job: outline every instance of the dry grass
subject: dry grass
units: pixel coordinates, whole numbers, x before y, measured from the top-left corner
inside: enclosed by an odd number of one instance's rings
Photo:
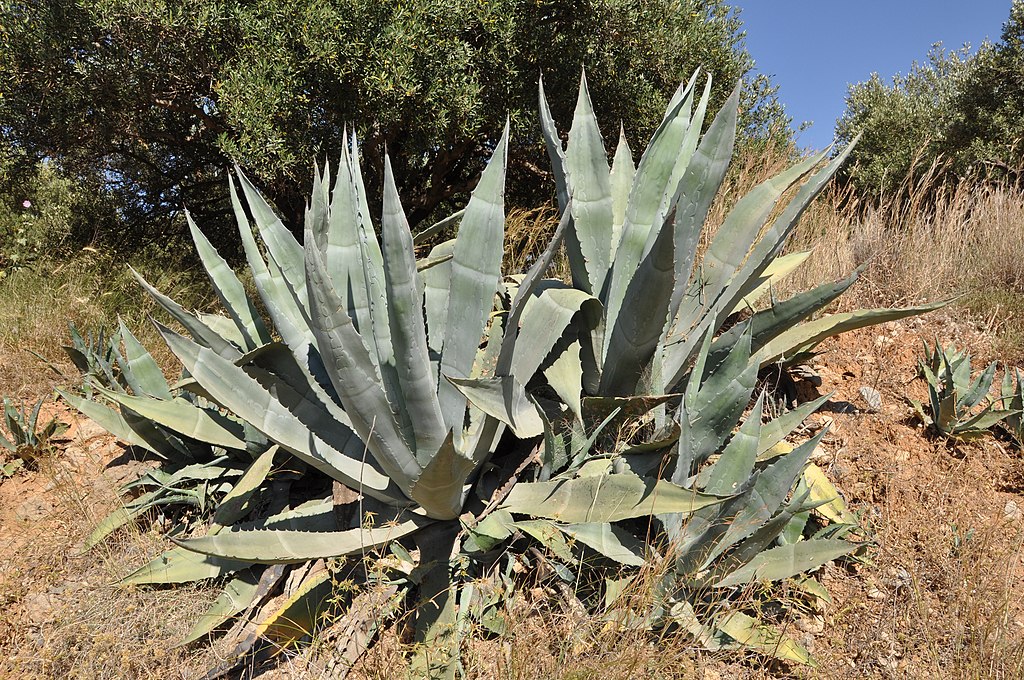
[[[27,350],[37,353],[52,362],[71,379],[77,377],[77,371],[67,360],[61,346],[69,343],[68,323],[73,323],[83,334],[103,328],[109,333],[117,328],[119,314],[164,367],[171,367],[175,362],[147,318],[159,310],[131,276],[126,264],[112,261],[101,254],[84,251],[69,261],[60,263],[43,261],[33,267],[17,270],[0,280],[0,394],[26,398],[37,398],[50,392],[62,379]],[[203,277],[193,261],[184,266],[174,258],[144,258],[132,264],[149,282],[187,307],[207,309],[215,302]]]
[[[4,527],[0,547],[0,643],[0,678],[58,678],[95,679],[196,677],[212,651],[200,648],[185,650],[172,648],[217,593],[207,586],[166,589],[118,588],[115,582],[166,548],[166,540],[156,532],[128,527],[85,555],[77,554],[75,546],[119,500],[115,489],[126,473],[125,468],[107,468],[107,461],[122,450],[93,424],[88,431],[76,430],[71,440],[62,444],[60,454],[42,458],[38,473],[6,480],[0,488],[0,523]],[[73,414],[61,413],[62,419],[75,421]]]

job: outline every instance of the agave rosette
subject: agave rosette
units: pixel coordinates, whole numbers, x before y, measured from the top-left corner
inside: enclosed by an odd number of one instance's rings
[[[788,448],[783,441],[823,399],[763,423],[763,394],[746,417],[761,366],[803,356],[828,335],[932,309],[864,310],[808,320],[851,285],[857,275],[758,310],[744,324],[723,328],[733,312],[751,305],[805,257],[780,254],[796,221],[845,158],[812,157],[756,188],[738,203],[698,261],[697,244],[734,148],[738,89],[701,136],[711,81],[695,104],[696,74],[676,95],[636,168],[623,138],[610,166],[584,83],[564,150],[541,92],[541,120],[552,159],[562,217],[552,241],[526,274],[501,281],[506,129],[465,210],[414,237],[404,214],[387,159],[380,230],[371,222],[354,135],[348,138],[335,174],[316,172],[301,245],[242,173],[237,177],[249,211],[232,185],[232,198],[249,269],[271,324],[265,324],[238,277],[191,221],[192,236],[227,316],[192,315],[139,279],[190,337],[159,327],[188,376],[179,384],[193,400],[147,390],[104,395],[158,427],[212,443],[224,430],[236,438],[216,443],[249,456],[231,477],[206,535],[188,538],[127,578],[126,583],[173,583],[233,574],[223,594],[189,637],[195,639],[254,605],[283,576],[279,566],[386,553],[391,574],[374,593],[392,604],[414,596],[420,653],[416,673],[449,676],[458,664],[458,641],[470,617],[497,631],[503,593],[514,591],[513,564],[526,558],[511,545],[542,544],[555,576],[573,582],[580,569],[604,569],[624,583],[653,558],[669,566],[645,625],[682,626],[709,647],[742,646],[808,663],[806,652],[746,614],[719,605],[744,584],[794,577],[858,548],[845,538],[854,521],[833,487],[807,461],[818,439]],[[299,637],[308,629],[285,621],[312,620],[332,591],[330,570],[306,567],[286,603],[261,620],[256,634],[280,641]],[[333,482],[334,493],[297,497],[304,467]],[[570,283],[543,278],[564,239],[572,274]],[[416,243],[457,222],[458,234],[417,261]],[[267,443],[261,450],[246,444],[249,430]],[[287,457],[295,461],[287,475],[274,467]],[[606,437],[630,424],[635,437]],[[723,593],[708,607],[707,590]]]

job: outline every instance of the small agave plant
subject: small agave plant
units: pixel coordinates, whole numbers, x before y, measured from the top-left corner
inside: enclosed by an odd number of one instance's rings
[[[993,362],[972,380],[971,355],[950,345],[943,349],[937,342],[932,349],[924,344],[925,359],[919,362],[919,372],[928,384],[929,400],[927,404],[910,400],[920,420],[934,428],[935,432],[949,439],[963,441],[982,438],[991,434],[991,428],[1009,418],[1019,418],[1020,406],[1014,406],[1009,384],[1004,384],[1004,395],[999,399],[993,400],[988,397],[995,378],[997,363]],[[1006,373],[1004,383],[1010,377]]]
[[[417,676],[450,677],[459,668],[459,645],[472,623],[499,635],[506,632],[505,606],[517,589],[517,574],[534,567],[580,589],[572,597],[644,627],[682,629],[710,649],[744,648],[812,664],[801,647],[732,603],[731,595],[751,583],[797,577],[809,592],[821,592],[804,574],[859,548],[848,537],[856,522],[819,469],[806,464],[821,435],[794,448],[784,441],[822,399],[765,422],[762,395],[753,400],[757,370],[772,362],[798,360],[830,334],[933,309],[870,310],[807,320],[850,286],[857,276],[773,303],[742,324],[723,329],[733,312],[749,307],[804,256],[779,255],[797,219],[843,161],[845,153],[816,173],[825,156],[808,159],[742,198],[698,262],[697,244],[734,148],[738,89],[701,138],[710,80],[694,109],[696,75],[676,95],[636,168],[623,141],[610,168],[584,81],[565,150],[541,94],[541,113],[558,189],[561,221],[547,249],[524,275],[501,279],[506,130],[464,211],[413,236],[386,160],[379,240],[363,186],[355,137],[349,137],[336,172],[317,172],[300,245],[242,173],[237,173],[249,214],[233,184],[231,194],[248,265],[271,324],[265,323],[238,278],[190,220],[197,250],[228,316],[192,315],[139,279],[189,336],[158,326],[187,375],[172,391],[149,385],[101,392],[121,409],[101,413],[85,400],[71,402],[132,443],[151,444],[140,423],[206,446],[232,463],[210,523],[125,579],[124,584],[162,584],[225,577],[225,591],[188,637],[192,642],[237,616],[248,624],[239,656],[261,637],[282,645],[302,638],[333,605],[337,629],[352,631],[349,662],[365,649],[379,621],[409,608],[419,644],[411,667]],[[652,609],[625,612],[615,596],[651,563],[663,566]],[[544,278],[563,240],[571,264],[572,282]],[[416,244],[457,222],[457,235],[416,260]],[[259,609],[276,586],[285,590],[284,603]],[[770,224],[782,195],[805,180]],[[149,365],[133,350],[128,364]]]

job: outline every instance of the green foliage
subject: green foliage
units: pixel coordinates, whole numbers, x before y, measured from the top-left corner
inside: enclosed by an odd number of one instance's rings
[[[411,671],[417,676],[454,677],[460,645],[471,623],[501,634],[503,610],[521,572],[572,585],[580,604],[650,628],[682,628],[708,649],[745,649],[811,664],[807,651],[769,625],[735,608],[733,596],[752,583],[786,580],[857,550],[851,516],[808,459],[822,435],[791,449],[781,444],[824,399],[763,423],[763,395],[745,418],[762,365],[804,355],[829,334],[934,308],[862,311],[804,322],[850,286],[855,277],[784,300],[725,331],[736,309],[800,263],[777,258],[798,217],[843,161],[811,157],[741,199],[699,262],[695,257],[708,212],[728,167],[737,133],[738,86],[702,137],[712,90],[710,78],[698,92],[696,75],[676,92],[637,168],[623,139],[610,166],[584,78],[565,149],[541,90],[541,120],[562,212],[554,237],[524,275],[501,278],[508,128],[499,139],[465,210],[446,221],[459,223],[457,234],[419,261],[390,160],[385,156],[380,238],[369,207],[355,136],[346,132],[338,166],[316,171],[301,246],[245,174],[230,193],[248,267],[270,324],[202,230],[188,220],[198,253],[227,315],[193,315],[138,277],[141,284],[190,337],[158,327],[186,371],[175,395],[126,341],[126,363],[139,386],[97,390],[137,421],[224,454],[158,473],[140,486],[217,505],[209,530],[175,535],[176,546],[124,579],[125,584],[176,583],[233,575],[222,596],[190,636],[193,640],[243,610],[259,608],[273,584],[289,573],[286,603],[262,608],[257,634],[284,644],[312,629],[332,589],[319,561],[354,572],[365,596],[383,588],[412,611],[418,644]],[[652,560],[667,566],[652,609],[616,605],[612,583],[628,583]],[[564,240],[573,283],[544,278]],[[249,445],[250,429],[287,454],[292,474],[274,474],[275,449]],[[152,495],[143,495],[128,504],[132,518],[151,507]],[[215,475],[222,497],[194,485]],[[141,446],[153,442],[106,415]],[[71,401],[88,414],[94,402]]]
[[[922,422],[933,427],[939,435],[955,440],[967,440],[980,438],[991,434],[990,429],[1005,419],[1012,417],[1019,421],[1020,411],[1013,409],[996,409],[997,403],[1005,404],[1007,400],[1012,401],[1008,394],[998,400],[990,400],[989,393],[994,380],[997,363],[993,362],[972,381],[971,358],[969,354],[957,350],[951,345],[943,349],[937,342],[931,351],[925,343],[925,359],[919,362],[919,372],[928,384],[929,394],[928,411],[920,402],[910,400]]]
[[[859,134],[863,134],[847,172],[858,188],[873,197],[915,188],[914,182],[985,176],[1021,181],[1024,165],[1021,142],[1024,133],[1024,2],[1014,0],[998,42],[984,42],[973,55],[968,48],[948,53],[936,44],[924,64],[914,63],[907,74],[895,76],[890,86],[876,75],[850,87],[844,112],[835,131],[840,142],[847,142]]]
[[[987,172],[1020,182],[1024,171],[1024,149],[1021,145],[1024,138],[1024,2],[1014,0],[998,42],[984,44],[973,59],[953,106],[959,113],[949,134],[951,146],[961,166],[970,163],[981,165]]]
[[[3,400],[4,419],[7,432],[6,436],[0,431],[0,447],[7,450],[8,454],[0,468],[0,479],[12,476],[22,469],[34,467],[37,458],[49,444],[50,439],[66,430],[66,425],[54,417],[40,426],[39,416],[44,400],[39,400],[31,409],[24,404],[17,406],[6,396]]]
[[[749,73],[753,63],[743,47],[740,17],[720,0],[609,1],[599,0],[374,2],[254,2],[83,0],[30,3],[8,0],[0,4],[5,23],[0,44],[0,68],[8,77],[0,103],[4,145],[14,149],[11,177],[17,182],[41,158],[52,159],[66,176],[101,188],[117,209],[117,221],[105,224],[104,238],[124,244],[184,230],[175,216],[186,206],[204,223],[217,246],[229,244],[230,207],[222,178],[232,160],[241,164],[282,212],[287,227],[301,226],[308,158],[338,158],[344,125],[358,124],[371,177],[369,196],[380,197],[384,147],[390,149],[395,177],[415,225],[439,205],[464,197],[510,116],[516,144],[510,150],[510,173],[519,179],[516,190],[534,202],[531,190],[538,182],[532,76],[542,71],[554,92],[571,92],[579,64],[588,68],[599,111],[624,125],[632,139],[649,138],[679,77],[702,65],[727,84]],[[788,137],[785,118],[768,80],[759,76],[745,96],[743,127],[748,138]],[[726,99],[727,88],[714,89],[712,111]],[[554,101],[557,114],[568,112],[570,97]]]
[[[933,164],[948,161],[953,150],[950,144],[951,130],[964,114],[956,104],[967,81],[974,59],[967,50],[948,52],[939,45],[934,45],[926,63],[914,63],[907,74],[897,74],[888,85],[875,73],[867,81],[851,85],[846,98],[846,109],[837,123],[836,134],[840,144],[847,144],[860,134],[860,140],[852,155],[846,173],[861,191],[875,196],[892,194],[904,189],[908,177],[920,179],[929,174]]]
[[[97,226],[106,220],[107,205],[97,193],[95,185],[71,179],[61,173],[52,163],[44,162],[16,171],[11,164],[6,167],[0,161],[0,187],[4,188],[0,205],[0,276],[4,276],[19,268],[36,265],[42,261],[55,261],[68,256],[74,250],[88,244]]]

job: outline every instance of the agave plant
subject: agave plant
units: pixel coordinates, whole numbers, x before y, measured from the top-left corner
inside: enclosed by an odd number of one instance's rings
[[[966,440],[977,439],[991,434],[990,428],[1011,417],[1019,417],[1020,411],[1008,394],[997,400],[990,400],[989,393],[994,381],[997,364],[993,362],[972,380],[971,357],[969,353],[958,350],[952,345],[942,348],[937,341],[932,349],[924,344],[925,359],[919,361],[919,372],[928,384],[929,400],[927,406],[915,400],[909,400],[921,421],[930,426],[940,435],[955,440]]]
[[[1024,445],[1024,397],[1024,375],[1019,368],[1014,368],[1012,372],[1008,369],[1004,370],[1001,394],[1001,406],[1003,410],[1010,411],[1003,421],[1003,425],[1016,442],[1020,445]]]
[[[412,604],[420,650],[414,668],[418,675],[450,676],[459,664],[459,641],[471,621],[500,633],[502,606],[524,564],[542,561],[549,576],[570,583],[623,583],[652,560],[668,566],[655,609],[632,618],[646,626],[680,626],[712,648],[738,645],[809,663],[805,652],[742,611],[730,611],[728,594],[747,583],[790,578],[858,549],[845,538],[854,521],[827,480],[805,464],[818,440],[787,448],[783,441],[822,400],[764,423],[761,397],[745,419],[758,369],[770,362],[798,357],[831,333],[932,309],[872,310],[800,323],[848,288],[854,278],[816,289],[754,314],[747,323],[723,332],[725,319],[769,289],[801,256],[779,256],[798,215],[836,169],[841,157],[813,176],[766,229],[776,201],[824,160],[811,158],[742,199],[698,264],[695,246],[732,152],[738,95],[732,97],[700,140],[710,84],[693,111],[695,77],[675,97],[636,170],[623,142],[610,169],[584,82],[567,148],[563,151],[541,90],[542,121],[555,167],[562,216],[553,240],[525,275],[501,280],[506,129],[464,211],[414,236],[404,215],[387,159],[379,241],[361,179],[355,135],[348,137],[336,171],[316,172],[301,246],[243,174],[237,176],[249,213],[233,184],[231,194],[249,268],[271,323],[263,321],[238,278],[190,220],[197,250],[228,316],[195,316],[139,280],[190,337],[158,326],[188,376],[178,385],[200,402],[138,390],[102,393],[156,426],[198,441],[250,427],[275,446],[250,453],[244,471],[229,481],[206,535],[175,539],[177,545],[124,580],[125,584],[172,583],[232,575],[222,595],[188,638],[194,640],[264,600],[292,563],[285,604],[268,609],[245,639],[270,638],[279,644],[302,637],[330,601],[336,575],[343,572],[367,588],[348,602],[339,623],[359,630],[357,650],[369,639],[358,612]],[[543,278],[564,239],[571,266],[572,284]],[[458,233],[417,262],[416,243],[457,222]],[[607,578],[578,579],[583,569],[602,571]],[[598,599],[611,605],[616,587],[609,585]],[[274,466],[286,457],[293,462],[284,476]]]
[[[3,400],[3,412],[7,433],[6,437],[0,430],[0,447],[8,452],[9,457],[0,468],[0,480],[12,476],[25,467],[31,467],[35,462],[37,455],[49,444],[49,440],[66,429],[66,425],[54,417],[40,426],[39,417],[44,400],[40,400],[30,409],[24,404],[17,406],[6,396]]]

